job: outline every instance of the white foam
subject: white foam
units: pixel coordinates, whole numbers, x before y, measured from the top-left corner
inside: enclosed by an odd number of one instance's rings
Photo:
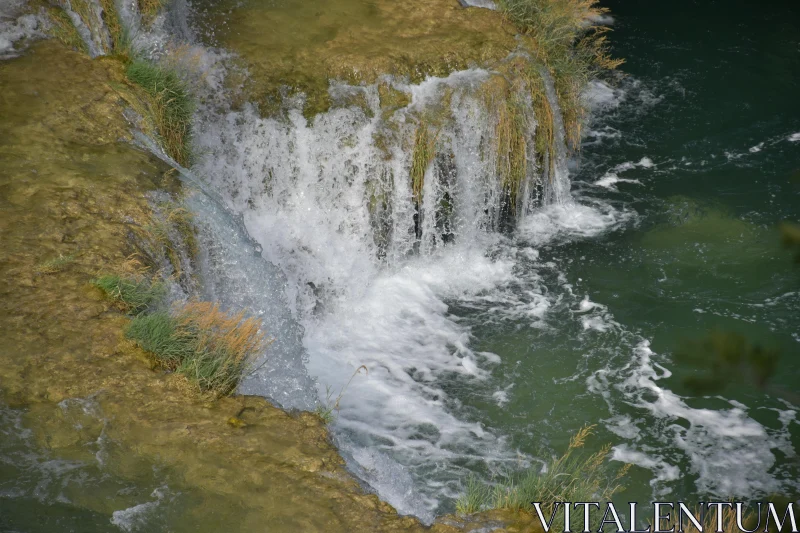
[[[592,80],[587,85],[582,94],[582,99],[588,107],[594,111],[606,111],[618,107],[625,97],[625,92],[619,88],[613,87],[607,83],[600,80]]]
[[[127,533],[132,533],[138,531],[148,531],[150,527],[150,518],[159,506],[165,495],[165,487],[153,490],[150,497],[156,500],[139,504],[122,510],[114,511],[110,520],[111,523]]]
[[[614,174],[608,174],[603,177],[595,182],[594,181],[594,185],[612,190],[616,190],[615,185],[619,183],[629,183],[634,184],[641,185],[641,181],[634,179],[626,179],[620,178]]]
[[[769,472],[776,460],[772,450],[776,448],[787,449],[786,429],[769,431],[749,416],[744,405],[735,405],[730,409],[693,408],[673,392],[658,386],[656,381],[671,376],[668,371],[653,361],[653,354],[647,341],[641,341],[635,348],[635,363],[613,373],[629,372],[616,387],[626,395],[626,401],[649,412],[651,416],[664,421],[657,426],[663,428],[657,437],[662,443],[666,437],[685,454],[693,474],[697,476],[696,484],[698,492],[720,497],[745,496],[782,490],[785,486]],[[660,449],[630,444],[615,449],[615,458],[652,469],[655,475],[656,496],[670,491],[664,483],[673,479],[678,466],[673,458],[667,458]],[[596,374],[589,385],[596,390],[605,389],[611,381],[609,371],[603,371],[601,380]],[[639,427],[636,436],[654,426],[651,419],[633,422]]]
[[[800,142],[800,132],[789,135],[787,138],[788,141],[793,142]]]
[[[628,183],[641,185],[640,181],[636,179],[630,179],[620,178],[618,174],[624,172],[637,168],[642,168],[649,169],[655,166],[651,158],[644,156],[637,162],[627,161],[615,166],[602,177],[593,183],[593,185],[617,191],[615,185],[619,183]]]
[[[17,56],[23,50],[16,48],[23,43],[31,39],[43,37],[41,20],[34,14],[23,14],[25,5],[24,0],[6,0],[0,8],[0,59],[8,59]]]
[[[587,18],[593,24],[598,25],[609,26],[614,24],[615,20],[611,15],[605,14],[595,15]]]
[[[749,148],[749,152],[752,153],[756,153],[761,152],[763,148],[765,143],[763,142],[762,142]]]
[[[631,220],[633,216],[632,212],[615,210],[611,206],[602,204],[588,205],[575,202],[562,205],[550,205],[536,211],[525,218],[518,229],[518,233],[523,240],[535,246],[554,241],[558,241],[593,237],[620,226]]]
[[[462,4],[467,6],[474,7],[484,8],[492,10],[496,10],[497,6],[495,2],[491,0],[459,0]]]

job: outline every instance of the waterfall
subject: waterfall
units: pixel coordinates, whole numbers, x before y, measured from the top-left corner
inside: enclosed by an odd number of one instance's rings
[[[149,139],[139,135],[140,143],[178,168],[188,187],[200,190],[186,200],[200,230],[202,295],[229,308],[245,308],[263,321],[267,335],[275,339],[239,392],[263,395],[285,408],[312,409],[320,400],[337,407],[332,432],[351,469],[400,511],[431,521],[444,499],[458,496],[463,478],[478,464],[497,471],[526,461],[494,430],[456,414],[457,400],[448,393],[449,385],[486,382],[499,357],[470,348],[470,330],[450,314],[448,302],[479,299],[487,292],[514,282],[514,261],[495,252],[499,241],[538,204],[567,202],[569,194],[564,126],[551,77],[542,72],[554,120],[555,154],[534,154],[535,113],[531,97],[516,97],[504,75],[477,67],[414,83],[384,75],[371,85],[330,84],[331,109],[309,120],[301,114],[302,99],[273,117],[262,117],[254,103],[232,109],[220,79],[226,67],[224,54],[201,49],[204,75],[194,82],[199,104],[194,123],[194,149],[201,156],[192,169],[181,169]],[[131,0],[117,0],[120,16],[139,50],[158,58],[168,47],[167,28],[186,15],[184,9],[172,10],[146,31]],[[385,99],[386,92],[399,95],[394,105]],[[516,106],[509,111],[508,94]]]

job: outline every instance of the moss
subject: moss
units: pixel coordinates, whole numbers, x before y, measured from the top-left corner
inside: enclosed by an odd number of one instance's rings
[[[128,314],[137,315],[159,304],[166,294],[164,284],[153,282],[145,278],[138,279],[111,274],[99,277],[91,283],[102,290],[107,298],[114,302],[116,306]]]
[[[390,117],[397,110],[404,108],[410,104],[411,98],[408,93],[395,89],[389,82],[381,82],[378,86],[378,91],[381,109],[384,120]]]
[[[193,109],[193,101],[185,85],[174,71],[140,60],[135,60],[127,67],[126,76],[130,82],[142,88],[149,95],[150,112],[164,149],[166,153],[181,165],[189,166],[191,158],[190,142],[191,138],[191,121]]]
[[[373,83],[386,73],[418,82],[429,75],[445,76],[454,70],[498,61],[516,48],[513,26],[504,23],[500,14],[489,10],[464,9],[454,0],[414,0],[402,10],[391,0],[362,1],[358,0],[336,0],[318,3],[311,10],[304,2],[247,2],[243,5],[235,0],[207,2],[209,15],[223,45],[236,51],[246,62],[251,75],[253,99],[272,104],[259,106],[263,115],[281,109],[274,100],[282,101],[301,92],[306,94],[305,115],[310,118],[330,105],[327,94],[331,78],[352,84]]]
[[[337,91],[336,95],[332,97],[332,106],[340,108],[357,108],[361,110],[367,118],[374,118],[374,113],[368,101],[366,92],[361,88],[353,88],[353,89],[342,91]]]
[[[252,318],[245,318],[244,313],[230,315],[220,310],[216,304],[205,302],[191,302],[177,307],[173,312],[162,311],[136,317],[127,328],[126,336],[153,355],[161,366],[181,373],[202,390],[212,392],[218,395],[227,395],[234,391],[256,357],[260,355],[266,345],[264,337],[260,330],[261,322]]]

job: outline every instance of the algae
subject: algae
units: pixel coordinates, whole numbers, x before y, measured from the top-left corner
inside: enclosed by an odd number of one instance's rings
[[[329,79],[340,79],[352,84],[373,83],[381,76],[387,74],[417,82],[429,75],[444,76],[455,70],[499,61],[516,48],[516,29],[503,21],[498,13],[487,10],[462,7],[457,0],[412,0],[401,8],[393,1],[327,0],[310,5],[299,0],[284,0],[272,2],[226,0],[221,2],[205,1],[198,3],[207,13],[209,27],[213,27],[220,44],[237,52],[246,62],[251,74],[251,98],[259,102],[262,114],[274,113],[286,97],[303,92],[306,97],[304,112],[308,118],[328,109],[331,103],[328,93]]]

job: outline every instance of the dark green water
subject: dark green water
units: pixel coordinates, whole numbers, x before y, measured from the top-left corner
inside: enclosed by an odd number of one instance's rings
[[[593,445],[611,441],[616,459],[635,463],[619,501],[649,501],[657,496],[696,502],[708,496],[758,498],[770,492],[797,493],[800,467],[795,451],[800,443],[800,429],[795,414],[800,385],[800,269],[781,245],[779,223],[800,220],[800,143],[788,139],[800,130],[800,5],[788,3],[682,2],[608,2],[616,20],[612,37],[615,53],[628,59],[622,70],[628,75],[596,110],[573,183],[573,194],[580,203],[608,214],[612,223],[601,232],[573,213],[556,240],[539,249],[539,256],[520,276],[518,294],[533,286],[545,286],[550,304],[543,326],[531,330],[524,319],[510,319],[489,305],[476,316],[465,310],[480,342],[477,349],[495,352],[504,359],[492,390],[512,385],[501,408],[494,404],[489,387],[469,397],[476,415],[509,432],[518,448],[540,456],[563,452],[569,435],[584,424],[601,423]],[[683,380],[700,372],[695,366],[675,361],[675,354],[687,350],[687,341],[705,339],[712,331],[742,334],[749,342],[779,350],[781,357],[768,394],[752,384],[751,376],[707,396],[692,395]],[[516,247],[537,242],[540,228],[520,232]],[[585,296],[603,306],[581,311],[579,302]],[[701,360],[711,355],[693,350]]]

